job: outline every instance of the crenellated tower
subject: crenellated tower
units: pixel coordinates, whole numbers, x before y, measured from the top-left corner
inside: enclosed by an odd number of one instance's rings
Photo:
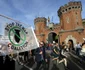
[[[38,37],[39,41],[43,41],[43,30],[46,28],[47,20],[45,17],[38,17],[34,19],[35,29],[36,36]]]
[[[60,7],[58,11],[58,15],[60,19],[60,24],[62,29],[65,30],[69,30],[76,29],[78,27],[83,27],[82,24],[82,16],[81,18],[82,5],[80,1],[76,1],[74,2],[68,2],[70,3],[66,4],[65,5]]]

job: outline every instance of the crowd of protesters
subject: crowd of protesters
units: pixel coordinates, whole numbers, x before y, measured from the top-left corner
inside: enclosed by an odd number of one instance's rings
[[[6,61],[9,62],[11,61],[12,57],[15,57],[16,55],[16,59],[18,57],[19,62],[20,64],[25,63],[23,64],[28,63],[32,62],[30,60],[31,58],[33,63],[33,60],[35,64],[36,62],[36,68],[35,66],[34,70],[41,70],[41,69],[45,70],[49,70],[50,68],[50,62],[52,61],[54,65],[58,66],[56,65],[59,63],[65,62],[64,63],[64,65],[67,66],[67,62],[66,57],[63,53],[62,55],[62,51],[64,53],[66,51],[67,51],[64,43],[61,45],[59,45],[59,44],[55,42],[51,43],[45,43],[43,41],[39,42],[39,47],[35,49],[32,50],[19,53],[18,55],[16,54],[11,53],[12,52],[11,48],[12,46],[11,42],[10,44],[9,42],[8,47],[9,51],[7,52],[9,52],[12,54],[7,55],[3,53],[0,53],[2,57],[3,56],[2,60],[3,59],[2,61],[4,61],[0,63],[4,64],[2,65],[7,64]]]
[[[49,63],[53,63],[54,66],[58,67],[59,62],[60,63],[64,63],[64,66],[67,67],[67,55],[66,55],[69,51],[73,50],[77,53],[75,54],[79,56],[80,55],[85,57],[85,40],[81,45],[78,41],[77,44],[73,47],[72,43],[71,45],[69,41],[67,44],[64,42],[61,43],[63,44],[56,43],[58,42],[53,41],[53,43],[45,43],[42,41],[40,42],[39,43],[39,47],[35,49],[33,49],[29,51],[22,52],[15,56],[18,56],[18,59],[20,62],[25,64],[26,63],[30,63],[31,61],[30,60],[31,58],[33,62],[36,63],[36,68],[35,66],[34,70],[42,70],[40,69],[47,70],[51,70],[50,66],[51,64]],[[15,55],[11,54],[6,56],[6,54],[5,56],[3,52],[2,56],[4,56],[8,58],[10,57],[8,56],[12,56],[12,57]],[[8,44],[8,48],[10,52],[11,51],[11,47],[10,49],[11,45],[12,44]],[[4,59],[3,62],[1,63],[4,63]]]
[[[77,42],[77,43],[74,48],[75,48],[76,55],[82,57],[85,61],[85,39],[83,43],[81,43]]]
[[[66,67],[67,67],[67,60],[65,55],[64,52],[68,52],[69,51],[67,46],[66,46],[64,42],[63,43],[62,45],[58,45],[60,44],[53,42],[55,43],[47,43],[47,44],[42,41],[40,42],[39,43],[39,48],[35,49],[34,54],[35,59],[34,60],[37,64],[35,69],[33,70],[41,70],[42,67],[43,69],[44,70],[51,70],[50,65],[51,61],[53,64],[54,65],[57,67],[58,64],[63,62]]]

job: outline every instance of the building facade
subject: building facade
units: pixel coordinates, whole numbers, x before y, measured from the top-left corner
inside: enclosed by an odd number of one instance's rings
[[[82,43],[83,42],[83,38],[85,38],[85,24],[84,26],[85,22],[85,19],[82,19],[81,13],[82,11],[82,5],[80,1],[76,1],[72,2],[67,3],[69,4],[65,4],[65,5],[60,7],[57,13],[58,13],[59,19],[60,19],[60,23],[59,24],[55,24],[52,22],[50,22],[49,16],[47,20],[45,17],[38,17],[34,19],[35,28],[35,32],[37,37],[39,41],[50,42],[52,43],[53,41],[57,42],[60,41],[60,43],[64,42],[68,43],[68,41],[71,41],[75,44],[78,42]]]

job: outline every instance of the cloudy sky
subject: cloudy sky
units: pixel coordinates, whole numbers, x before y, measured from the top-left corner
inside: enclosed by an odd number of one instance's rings
[[[39,17],[46,17],[47,19],[48,15],[54,23],[59,23],[59,18],[57,12],[60,6],[61,6],[68,3],[70,1],[80,1],[78,0],[0,0],[0,14],[2,14],[6,16],[10,17],[16,20],[20,21],[24,23],[26,23],[34,27],[34,18]],[[82,3],[82,9],[83,7],[82,14],[82,18],[85,18],[85,0],[80,0]],[[52,19],[53,16],[53,21]]]

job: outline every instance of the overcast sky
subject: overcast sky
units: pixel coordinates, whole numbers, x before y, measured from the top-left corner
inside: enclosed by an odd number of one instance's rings
[[[16,20],[20,21],[24,23],[26,23],[34,27],[34,19],[37,17],[46,17],[47,19],[48,15],[51,19],[52,22],[52,16],[53,18],[53,22],[55,23],[59,23],[59,18],[57,12],[60,6],[64,6],[63,5],[68,3],[70,1],[81,1],[82,3],[82,10],[83,8],[82,13],[82,18],[85,18],[85,0],[0,0],[0,14],[2,14],[6,16],[10,17]],[[0,24],[1,26],[1,22]]]

